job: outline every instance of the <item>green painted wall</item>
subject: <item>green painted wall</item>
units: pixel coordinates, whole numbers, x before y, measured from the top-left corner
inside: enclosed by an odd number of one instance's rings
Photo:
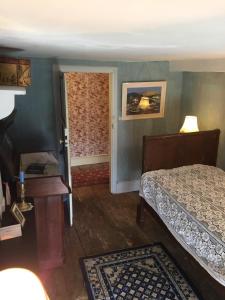
[[[123,64],[118,70],[118,82],[119,92],[118,103],[119,115],[121,111],[121,88],[123,82],[136,81],[144,81],[167,80],[166,106],[165,107],[165,118],[129,121],[119,121],[118,126],[118,132],[120,133],[118,137],[118,177],[119,181],[136,179],[140,178],[141,173],[142,153],[142,139],[143,135],[148,135],[170,133],[177,132],[178,126],[178,122],[180,115],[181,86],[182,80],[182,74],[174,73],[170,73],[168,63],[164,62],[153,62],[149,63],[135,63]]]
[[[206,130],[216,128],[221,128],[221,134],[218,161],[219,166],[225,170],[225,73],[169,72],[169,62],[97,62],[91,61],[57,60],[36,58],[32,60],[32,86],[28,88],[26,96],[16,96],[16,103],[17,115],[15,121],[10,130],[10,133],[17,146],[16,147],[19,152],[39,150],[53,150],[57,149],[55,105],[53,94],[52,67],[54,63],[60,64],[90,66],[100,66],[117,67],[118,73],[118,139],[118,181],[124,181],[138,179],[141,171],[141,159],[142,139],[143,135],[173,133],[178,131],[183,121],[184,116],[188,114],[194,114],[198,116],[200,130]],[[136,81],[150,81],[153,80],[168,80],[166,99],[165,117],[161,119],[151,119],[145,120],[123,121],[119,119],[121,115],[121,88],[123,82]]]
[[[20,152],[25,152],[34,151],[55,150],[56,138],[54,104],[52,84],[52,59],[31,59],[32,66],[31,70],[32,74],[32,85],[26,89],[26,96],[16,96],[15,105],[17,112],[14,124],[10,128],[9,132],[16,145],[16,149]]]
[[[181,117],[180,124],[181,124],[185,115],[192,114],[198,116],[199,130],[208,130],[218,128],[221,130],[218,158],[217,165],[225,170],[225,73],[217,73],[209,72],[205,73],[191,72],[183,72],[183,81],[181,113]]]
[[[63,65],[100,66],[117,67],[118,73],[118,163],[118,181],[126,181],[140,178],[141,170],[142,144],[142,139],[143,135],[148,135],[170,133],[177,132],[179,127],[180,113],[180,106],[182,86],[182,73],[169,72],[169,62],[101,62],[85,61],[63,60],[59,60],[58,63]],[[165,112],[165,117],[160,119],[134,120],[125,121],[119,120],[121,113],[122,82],[143,81],[159,81],[161,80],[167,80],[167,88]]]
[[[27,89],[27,96],[17,96],[16,101],[17,115],[14,125],[11,127],[10,132],[17,146],[18,151],[22,152],[31,151],[57,149],[57,145],[55,112],[53,92],[53,83],[52,68],[55,63],[61,64],[89,66],[100,66],[117,67],[118,71],[118,163],[118,181],[125,181],[139,179],[141,172],[142,140],[143,135],[170,133],[177,132],[179,127],[181,94],[182,88],[182,73],[169,72],[169,62],[96,62],[90,61],[56,60],[36,58],[32,60],[32,86]],[[155,119],[128,121],[119,120],[121,113],[121,88],[123,82],[136,81],[153,81],[163,80],[167,80],[167,88],[165,112],[165,117],[160,119]]]

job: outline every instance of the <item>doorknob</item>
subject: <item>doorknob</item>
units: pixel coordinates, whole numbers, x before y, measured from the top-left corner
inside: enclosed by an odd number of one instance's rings
[[[64,147],[68,147],[68,143],[67,139],[64,140],[60,139],[59,142],[61,145],[63,144],[66,146]]]

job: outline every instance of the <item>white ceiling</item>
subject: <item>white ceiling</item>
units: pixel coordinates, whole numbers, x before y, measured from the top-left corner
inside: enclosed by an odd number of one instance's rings
[[[84,59],[137,61],[160,60],[192,59],[203,58],[225,58],[225,0],[191,0],[187,1],[181,0],[114,0],[110,1],[104,0],[19,0],[2,0],[0,4],[0,44],[5,46],[18,47],[26,50],[19,55]]]

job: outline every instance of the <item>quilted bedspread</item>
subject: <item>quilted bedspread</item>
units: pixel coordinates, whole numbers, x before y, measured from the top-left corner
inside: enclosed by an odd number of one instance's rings
[[[225,172],[219,168],[203,165],[193,165],[191,166],[185,166],[168,170],[160,170],[148,172],[142,174],[140,194],[146,201],[155,210],[171,232],[186,250],[193,255],[198,262],[218,281],[225,286]]]

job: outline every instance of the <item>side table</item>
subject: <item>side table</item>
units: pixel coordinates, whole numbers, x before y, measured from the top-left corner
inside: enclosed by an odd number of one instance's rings
[[[64,217],[63,196],[70,192],[67,186],[63,182],[61,176],[53,176],[49,177],[42,177],[26,179],[25,182],[25,195],[34,199],[35,218],[36,228],[37,244],[38,260],[40,269],[50,269],[61,266],[64,260]]]

